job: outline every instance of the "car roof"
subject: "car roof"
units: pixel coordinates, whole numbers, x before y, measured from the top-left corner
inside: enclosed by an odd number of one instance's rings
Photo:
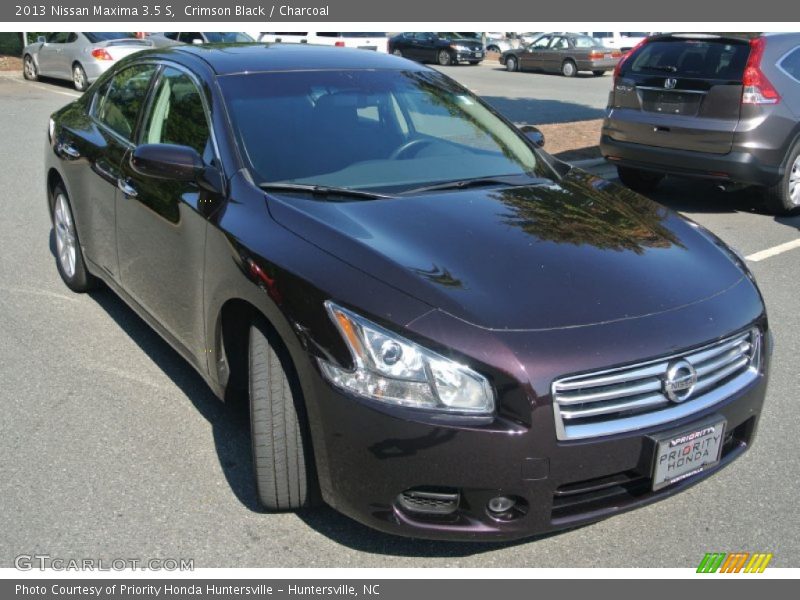
[[[191,55],[206,62],[216,74],[221,76],[235,74],[272,71],[341,69],[428,70],[424,66],[396,56],[362,49],[306,44],[257,43],[240,45],[213,44],[176,46],[162,52],[164,56],[180,54]]]

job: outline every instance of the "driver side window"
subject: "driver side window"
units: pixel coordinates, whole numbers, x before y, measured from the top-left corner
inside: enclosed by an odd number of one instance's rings
[[[213,159],[213,152],[210,142],[210,131],[200,92],[190,77],[181,71],[167,66],[159,79],[154,95],[144,130],[142,143],[154,144],[161,143],[188,146],[196,150],[209,164]]]
[[[547,47],[550,42],[552,38],[550,36],[546,36],[541,38],[534,42],[531,46],[533,48],[542,49]]]

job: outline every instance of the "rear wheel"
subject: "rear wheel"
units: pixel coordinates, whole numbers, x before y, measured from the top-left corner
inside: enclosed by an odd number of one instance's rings
[[[300,392],[294,390],[289,378],[290,366],[288,357],[278,350],[281,346],[263,325],[256,324],[250,327],[249,356],[249,385],[252,449],[256,487],[259,500],[264,507],[272,511],[283,511],[297,509],[311,505],[316,482],[311,475],[311,453],[304,427],[305,421],[299,412],[302,408],[302,399],[298,397]]]
[[[495,45],[490,45],[486,47],[486,49],[489,53],[490,52],[500,53],[501,51],[499,47]]]
[[[780,181],[773,186],[766,188],[765,193],[765,203],[767,208],[771,213],[780,215],[793,214],[800,211],[800,142],[794,146],[790,153],[786,171]]]
[[[58,184],[53,191],[53,199],[52,222],[55,236],[56,248],[56,263],[59,274],[66,285],[73,291],[81,293],[88,291],[96,287],[98,282],[88,271],[82,253],[68,195],[63,186]]]
[[[38,71],[36,66],[31,55],[25,55],[23,62],[23,75],[26,80],[35,81],[38,79]]]
[[[572,60],[568,59],[562,63],[561,72],[563,76],[568,77],[574,77],[577,73],[577,68],[575,63]]]
[[[510,72],[514,72],[518,70],[518,63],[516,58],[512,56],[506,57],[506,70]]]
[[[443,49],[438,52],[437,57],[437,61],[440,66],[447,66],[453,64],[453,58],[448,50]]]
[[[618,166],[617,169],[619,178],[624,185],[638,192],[643,193],[653,191],[661,180],[665,177],[663,174],[650,172],[628,167]]]
[[[74,63],[72,70],[72,76],[73,82],[75,89],[82,92],[86,90],[89,85],[87,76],[83,67],[78,63]]]
[[[592,72],[595,77],[600,77],[604,76],[605,72],[604,70],[594,70]]]

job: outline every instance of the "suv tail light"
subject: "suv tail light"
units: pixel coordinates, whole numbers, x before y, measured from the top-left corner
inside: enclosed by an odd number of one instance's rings
[[[762,71],[760,67],[764,52],[765,40],[762,36],[750,41],[751,50],[743,74],[743,87],[742,104],[768,105],[780,103],[781,96]]]
[[[113,60],[113,57],[108,53],[106,49],[102,48],[97,48],[91,51],[91,55],[95,58],[99,60]]]
[[[647,37],[638,43],[628,52],[624,54],[618,62],[614,69],[613,76],[615,81],[619,77],[623,64],[629,60],[638,50],[648,42]]]

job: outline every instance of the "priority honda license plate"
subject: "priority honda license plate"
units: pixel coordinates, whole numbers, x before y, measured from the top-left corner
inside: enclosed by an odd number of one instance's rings
[[[717,464],[720,460],[726,422],[724,418],[717,418],[694,428],[656,438],[656,447],[654,459],[652,486],[654,491],[678,482],[710,468]]]

